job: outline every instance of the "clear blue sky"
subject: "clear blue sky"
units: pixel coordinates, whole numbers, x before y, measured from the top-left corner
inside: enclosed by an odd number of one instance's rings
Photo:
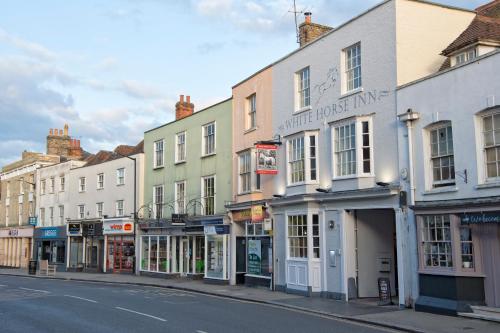
[[[23,150],[45,152],[45,138],[50,128],[62,128],[65,123],[70,124],[70,134],[81,139],[82,145],[87,151],[94,153],[101,149],[111,149],[120,144],[135,144],[141,140],[144,131],[174,119],[173,109],[179,94],[191,95],[196,110],[231,96],[231,86],[296,48],[293,14],[289,13],[294,0],[105,0],[2,0],[0,16],[0,166],[18,159]],[[298,9],[312,11],[314,22],[336,26],[381,1],[377,0],[297,0]],[[472,9],[486,2],[475,0],[435,0],[439,2]]]

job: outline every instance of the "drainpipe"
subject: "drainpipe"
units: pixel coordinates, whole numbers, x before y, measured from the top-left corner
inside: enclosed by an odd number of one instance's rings
[[[414,112],[412,109],[408,109],[406,113],[398,115],[399,121],[405,122],[407,127],[408,145],[408,173],[410,188],[410,195],[409,202],[410,206],[413,206],[415,202],[415,192],[414,169],[413,139],[413,121],[418,120],[420,116],[418,112]]]

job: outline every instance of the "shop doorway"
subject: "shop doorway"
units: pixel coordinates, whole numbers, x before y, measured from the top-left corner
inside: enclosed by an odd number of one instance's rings
[[[135,251],[135,247],[134,240],[133,236],[108,236],[107,245],[108,243],[107,254],[107,271],[114,273],[133,273]]]
[[[191,273],[191,246],[190,241],[191,241],[190,237],[188,238],[182,238],[180,244],[180,256],[181,264],[180,271],[181,275],[185,276],[190,273]]]
[[[87,237],[86,241],[85,252],[85,271],[102,271],[102,264],[103,250],[104,246],[103,245],[104,241],[102,238],[92,237]]]
[[[244,237],[236,237],[236,284],[245,284],[246,264],[247,253],[246,250],[246,238]]]
[[[498,264],[500,261],[500,225],[483,225],[477,226],[478,228],[481,247],[481,255],[483,262],[483,268],[485,276],[484,282],[485,292],[485,297],[486,305],[492,307],[500,307],[500,265]]]
[[[397,267],[395,214],[393,210],[385,209],[376,209],[372,210],[356,210],[354,222],[355,247],[356,263],[356,286],[358,298],[379,298],[378,281],[379,278],[388,278],[390,282],[391,294],[394,298],[398,293]]]

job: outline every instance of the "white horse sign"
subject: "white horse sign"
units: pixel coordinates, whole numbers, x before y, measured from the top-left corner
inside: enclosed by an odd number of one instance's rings
[[[273,175],[278,173],[276,160],[277,150],[277,146],[268,144],[256,144],[257,156],[257,168],[256,173],[259,174],[273,174]]]

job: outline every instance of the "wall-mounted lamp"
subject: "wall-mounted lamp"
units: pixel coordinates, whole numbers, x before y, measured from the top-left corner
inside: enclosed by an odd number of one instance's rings
[[[375,183],[379,186],[386,187],[390,185],[390,183],[384,182],[382,182],[380,181]]]
[[[273,194],[273,197],[276,198],[281,198],[285,196],[283,195],[277,194]]]
[[[316,188],[316,191],[322,193],[329,193],[333,192],[331,190],[331,188],[326,189],[322,188]]]
[[[329,223],[329,229],[333,230],[335,227],[335,222],[334,220],[330,220]]]

